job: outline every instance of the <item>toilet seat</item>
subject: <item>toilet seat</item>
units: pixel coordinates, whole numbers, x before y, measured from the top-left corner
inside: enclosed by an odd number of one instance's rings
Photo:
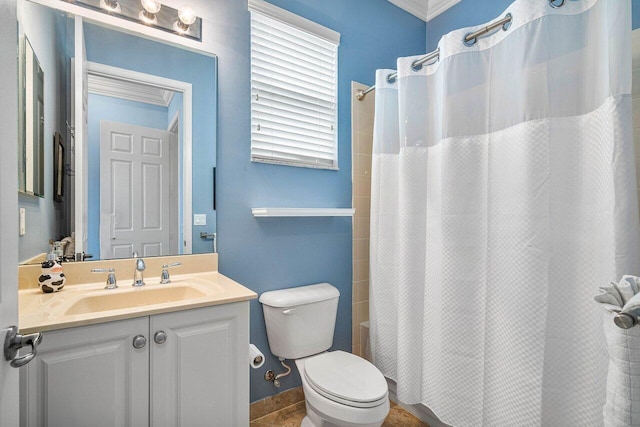
[[[347,352],[341,351],[333,351],[305,359],[304,376],[313,390],[325,397],[335,402],[354,407],[363,408],[369,408],[381,405],[387,400],[388,387],[385,378],[376,367],[366,360]]]

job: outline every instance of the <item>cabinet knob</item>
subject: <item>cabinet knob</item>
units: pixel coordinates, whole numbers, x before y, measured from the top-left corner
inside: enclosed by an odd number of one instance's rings
[[[154,340],[157,344],[161,344],[165,343],[167,339],[167,335],[165,331],[161,330],[159,331],[157,331],[154,335]]]
[[[133,340],[133,347],[137,349],[142,349],[146,344],[146,340],[145,336],[140,334],[140,335],[135,336]]]

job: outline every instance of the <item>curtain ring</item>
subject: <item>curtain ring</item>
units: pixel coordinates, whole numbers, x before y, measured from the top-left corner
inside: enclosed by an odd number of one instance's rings
[[[505,18],[508,18],[508,21],[503,24],[502,27],[503,31],[507,31],[510,27],[512,24],[513,17],[511,13],[507,13],[507,15],[505,15]],[[565,0],[561,0],[563,1]]]
[[[417,72],[421,70],[425,64],[430,65],[437,63],[439,60],[439,47],[438,49],[423,57],[418,59],[411,64],[411,67],[414,72]]]
[[[501,27],[503,31],[507,31],[510,27],[513,19],[512,13],[507,13],[505,17],[478,30],[474,32],[470,32],[465,35],[463,39],[463,43],[467,46],[471,46],[475,44],[480,36],[483,36],[491,33],[495,30]]]
[[[396,78],[393,74],[389,74],[387,77],[387,82],[391,84],[393,84],[395,82]]]
[[[467,37],[471,34],[473,34],[470,32],[464,35],[463,41],[464,45],[470,47],[468,46],[473,46],[477,41],[477,37],[471,38],[472,39],[467,39]]]
[[[549,3],[552,8],[558,8],[562,7],[565,3],[565,0],[559,0],[559,2],[558,4],[558,0],[549,0]]]

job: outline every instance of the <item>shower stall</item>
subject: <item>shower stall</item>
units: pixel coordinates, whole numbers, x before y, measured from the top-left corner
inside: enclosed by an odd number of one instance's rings
[[[373,362],[396,386],[400,402],[428,406],[443,422],[455,426],[602,425],[608,359],[603,329],[603,315],[591,298],[599,286],[628,274],[640,274],[638,209],[631,115],[631,2],[627,0],[517,0],[492,23],[451,32],[441,39],[437,50],[425,56],[398,58],[397,70],[377,70],[372,165],[370,261],[370,340]],[[359,92],[365,98],[373,87]]]

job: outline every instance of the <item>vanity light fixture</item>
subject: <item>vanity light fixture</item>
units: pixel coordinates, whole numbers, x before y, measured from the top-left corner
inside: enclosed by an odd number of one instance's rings
[[[161,9],[162,5],[160,2],[153,0],[140,0],[143,8],[140,13],[140,18],[143,22],[148,23],[157,23],[157,18],[156,16]]]
[[[121,8],[119,2],[116,0],[101,0],[100,3],[100,7],[105,10],[109,12],[114,12],[119,13],[121,12]]]
[[[196,21],[197,17],[194,11],[191,7],[187,6],[183,6],[178,9],[178,19],[176,22],[176,30],[181,33],[188,31],[191,25]]]
[[[198,17],[191,7],[183,6],[177,9],[162,3],[163,0],[59,0],[118,18],[170,33],[182,37],[202,42],[202,18]]]

